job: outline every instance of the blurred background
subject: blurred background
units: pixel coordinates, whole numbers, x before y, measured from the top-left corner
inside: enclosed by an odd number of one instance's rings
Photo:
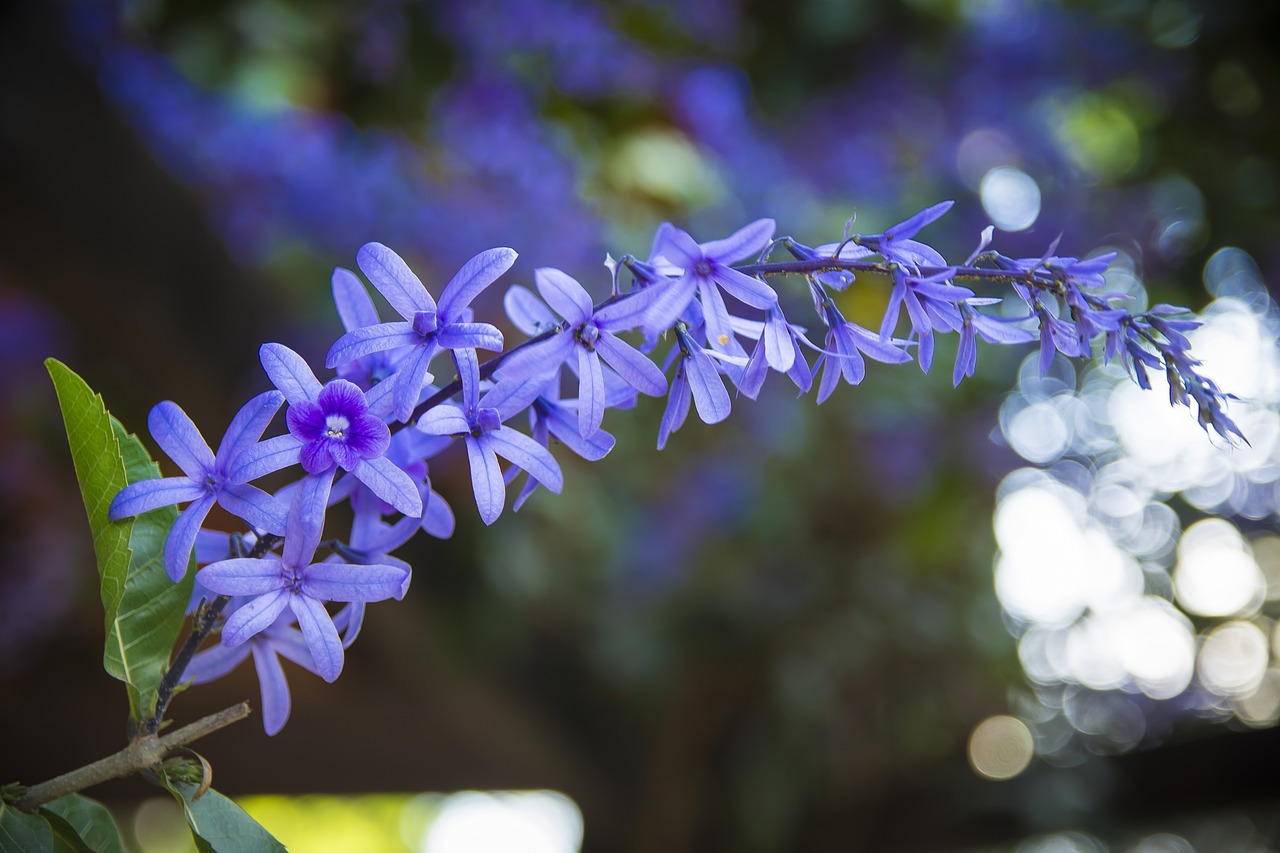
[[[102,628],[89,539],[43,358],[53,354],[82,374],[126,425],[142,433],[150,405],[171,398],[215,436],[247,396],[268,386],[255,359],[260,341],[281,341],[317,362],[339,332],[328,277],[370,239],[396,248],[435,292],[477,250],[507,244],[522,253],[516,268],[477,305],[480,318],[500,322],[502,289],[553,265],[606,294],[605,252],[646,255],[654,227],[668,218],[706,241],[764,215],[809,245],[838,239],[849,216],[868,234],[947,197],[957,206],[923,236],[950,258],[965,258],[988,222],[1003,253],[1036,257],[1061,233],[1061,254],[1119,251],[1107,281],[1135,309],[1168,301],[1206,312],[1194,342],[1210,376],[1241,398],[1231,411],[1252,444],[1230,449],[1112,368],[1058,362],[1041,378],[1026,350],[981,350],[977,375],[953,392],[945,342],[934,374],[873,364],[866,382],[816,407],[777,376],[717,428],[691,422],[657,455],[658,400],[605,418],[618,448],[593,466],[562,454],[567,487],[482,528],[457,453],[433,460],[432,479],[459,516],[455,537],[407,545],[416,580],[404,603],[377,605],[334,686],[292,667],[293,719],[272,740],[251,721],[200,742],[222,792],[237,797],[296,850],[799,851],[1254,851],[1280,849],[1280,603],[1280,356],[1270,282],[1280,281],[1280,69],[1273,39],[1280,7],[1243,0],[761,0],[440,0],[305,3],[300,0],[67,0],[8,3],[0,13],[0,702],[0,780],[40,781],[122,747],[127,703],[100,666]],[[152,788],[133,779],[96,788],[145,850],[170,850]],[[259,694],[248,668],[174,702],[179,723]],[[850,318],[876,326],[888,288],[867,276],[842,299]]]

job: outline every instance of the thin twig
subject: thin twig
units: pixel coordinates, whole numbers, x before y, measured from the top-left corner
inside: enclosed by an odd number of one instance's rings
[[[24,796],[14,804],[19,809],[28,811],[66,795],[74,793],[109,780],[137,773],[157,765],[172,751],[249,716],[251,707],[246,701],[192,723],[161,737],[151,734],[143,734],[118,753],[29,788]]]

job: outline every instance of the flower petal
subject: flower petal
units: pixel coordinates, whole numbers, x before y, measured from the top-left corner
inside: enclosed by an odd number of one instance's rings
[[[693,349],[685,360],[686,372],[694,403],[700,418],[706,423],[710,424],[719,422],[727,418],[731,410],[731,400],[721,378],[710,357],[700,349]]]
[[[397,254],[383,244],[373,242],[362,246],[357,254],[357,263],[374,286],[406,320],[412,320],[417,311],[436,311],[436,304],[420,280]]]
[[[186,476],[145,480],[128,485],[115,496],[108,509],[108,520],[116,521],[160,508],[199,499],[206,493],[203,487]]]
[[[479,253],[469,260],[453,277],[443,290],[439,302],[439,313],[448,320],[459,319],[459,313],[480,293],[513,265],[519,255],[511,248],[493,248]]]
[[[572,357],[575,344],[572,334],[567,329],[540,341],[522,344],[505,355],[498,372],[504,380],[524,380],[548,376],[557,370],[568,359]]]
[[[169,533],[164,550],[164,561],[168,577],[176,583],[184,577],[190,563],[197,533],[214,503],[216,497],[212,494],[207,494],[192,503],[180,513]]]
[[[470,468],[474,494],[480,515],[485,524],[491,524],[500,516],[505,500],[505,486],[497,459],[493,450],[482,445],[478,439],[469,434],[464,437]]]
[[[403,567],[385,564],[348,564],[324,562],[315,564],[307,569],[301,582],[301,589],[304,595],[320,601],[359,602],[374,602],[394,598],[401,598],[407,572]]]
[[[426,433],[434,435],[447,436],[470,433],[470,426],[461,408],[454,404],[448,403],[442,403],[431,408],[420,417],[417,423],[417,428]]]
[[[367,459],[361,459],[355,466],[351,473],[380,498],[393,506],[402,513],[415,518],[421,516],[423,507],[417,486],[405,472],[384,456]]]
[[[235,485],[225,485],[217,494],[217,503],[231,513],[247,522],[255,528],[279,535],[285,532],[287,513],[287,507],[267,493],[253,486],[245,484]]]
[[[552,491],[558,493],[562,490],[563,481],[560,468],[548,449],[539,444],[531,438],[509,427],[504,426],[483,436],[478,441],[487,446],[491,453],[496,453],[527,472]]]
[[[539,293],[551,308],[567,320],[575,327],[587,321],[593,314],[593,304],[589,295],[579,282],[556,268],[540,268],[534,271],[535,285]]]
[[[605,408],[604,380],[599,356],[595,353],[579,346],[578,351],[579,394],[578,416],[579,430],[585,439],[600,429]]]
[[[452,323],[441,328],[436,335],[436,340],[440,346],[447,349],[472,348],[500,351],[503,347],[503,337],[500,330],[488,323]]]
[[[217,467],[222,474],[236,456],[259,440],[284,401],[284,396],[279,391],[273,390],[259,394],[246,403],[236,414],[223,437],[216,454]]]
[[[660,396],[666,392],[667,384],[663,372],[647,357],[609,331],[602,331],[595,344],[597,352],[628,384],[645,394],[652,396]]]
[[[336,309],[344,328],[349,331],[378,324],[379,320],[375,307],[365,287],[354,273],[343,268],[335,268],[331,278],[331,288]]]
[[[289,595],[288,603],[298,621],[298,625],[316,664],[317,673],[328,682],[335,681],[342,669],[344,656],[342,644],[331,618],[322,603],[305,595]]]
[[[260,688],[264,729],[267,735],[271,736],[279,732],[285,726],[290,714],[290,694],[282,667],[276,655],[261,644],[256,642],[251,645]]]
[[[706,258],[722,264],[733,264],[759,254],[768,244],[772,238],[777,225],[773,219],[764,218],[755,221],[740,229],[727,238],[702,244],[701,249]]]
[[[152,436],[162,449],[191,479],[201,481],[214,466],[214,456],[196,427],[182,409],[171,401],[163,401],[152,408],[148,417],[148,427]]]
[[[503,302],[506,312],[511,321],[521,332],[532,337],[557,326],[560,321],[536,295],[522,285],[513,285],[507,289]]]
[[[421,345],[424,341],[423,336],[414,331],[411,322],[392,322],[366,326],[351,330],[339,338],[331,347],[326,356],[326,367],[333,368],[376,353],[395,349],[404,346]]]
[[[263,558],[234,558],[213,563],[200,570],[197,575],[199,582],[212,592],[222,595],[235,596],[261,596],[286,587],[284,572],[280,559],[274,556]]]
[[[258,596],[240,608],[228,618],[222,629],[221,641],[224,646],[237,646],[271,626],[288,605],[292,595],[287,589],[278,589]]]
[[[227,479],[236,484],[245,483],[298,463],[302,442],[293,435],[287,434],[274,437],[250,446],[235,457],[230,464],[227,474]]]
[[[264,369],[273,383],[284,395],[287,401],[292,404],[302,401],[314,402],[321,389],[321,384],[303,358],[291,349],[279,343],[265,343],[260,348],[260,360]]]

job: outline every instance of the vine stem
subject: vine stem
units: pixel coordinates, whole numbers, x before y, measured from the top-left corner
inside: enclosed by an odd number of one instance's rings
[[[250,707],[247,701],[201,719],[161,737],[148,733],[141,735],[119,752],[80,768],[29,788],[23,797],[14,804],[17,809],[28,811],[64,796],[106,781],[140,772],[156,766],[172,751],[250,716]]]

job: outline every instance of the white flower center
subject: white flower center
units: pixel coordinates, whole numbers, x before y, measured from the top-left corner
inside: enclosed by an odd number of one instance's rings
[[[327,437],[335,439],[343,439],[350,426],[348,419],[338,414],[331,414],[326,417],[325,426],[325,433]]]

